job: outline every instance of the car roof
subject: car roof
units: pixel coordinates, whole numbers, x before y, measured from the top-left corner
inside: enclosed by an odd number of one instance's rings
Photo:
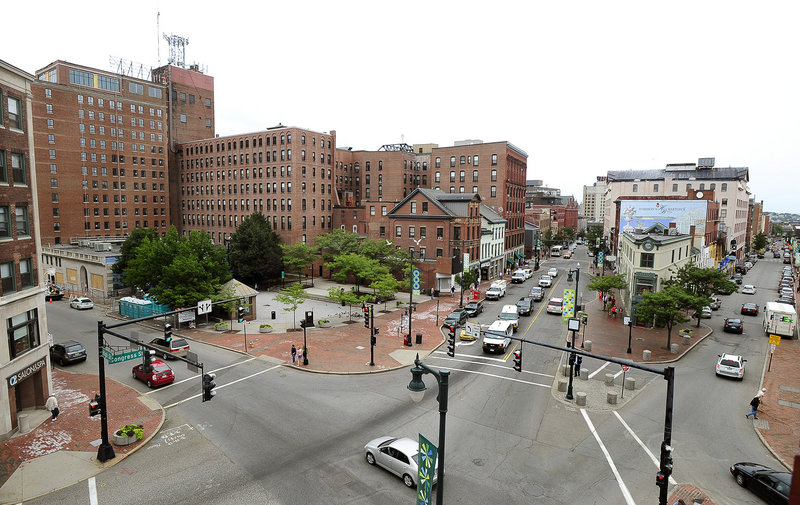
[[[408,455],[413,455],[419,452],[419,442],[406,437],[402,437],[404,438],[399,438],[390,443],[391,447],[398,449]]]
[[[743,356],[739,355],[738,355],[723,353],[720,357],[720,359],[727,359],[737,361],[741,361]]]
[[[755,286],[748,284],[746,284],[742,287],[745,288],[752,288]]]
[[[169,367],[169,365],[164,361],[160,359],[152,359],[151,361],[151,365],[155,366],[156,365],[163,365]]]
[[[560,303],[561,303],[564,301],[560,298],[550,298],[549,302]]]
[[[71,345],[82,345],[81,343],[74,340],[68,340],[64,341],[55,343],[58,345],[70,346]]]
[[[730,317],[732,318],[726,318],[725,321],[732,322],[741,322],[741,319],[739,318],[734,318]]]
[[[743,307],[753,307],[757,306],[757,304],[752,302],[748,302],[743,304]]]

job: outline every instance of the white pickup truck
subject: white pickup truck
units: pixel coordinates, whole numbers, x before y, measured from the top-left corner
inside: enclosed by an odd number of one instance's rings
[[[490,287],[486,293],[486,299],[491,300],[499,300],[500,298],[505,296],[507,284],[506,281],[497,281],[492,283]]]

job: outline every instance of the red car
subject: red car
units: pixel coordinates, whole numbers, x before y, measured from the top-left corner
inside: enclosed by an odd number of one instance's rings
[[[175,378],[172,370],[163,360],[152,360],[149,372],[144,370],[144,365],[142,364],[133,367],[132,372],[134,378],[146,383],[149,388],[166,385],[172,383]]]
[[[741,314],[748,315],[752,315],[757,316],[758,314],[759,307],[757,304],[753,303],[745,303],[744,305],[743,303],[741,310]]]

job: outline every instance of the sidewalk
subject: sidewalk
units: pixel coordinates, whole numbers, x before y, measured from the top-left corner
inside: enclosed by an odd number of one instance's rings
[[[246,336],[240,323],[233,322],[232,331],[215,332],[212,325],[174,332],[181,336],[252,355],[265,357],[275,362],[317,373],[356,374],[376,372],[409,366],[418,353],[422,359],[446,341],[439,324],[459,304],[459,292],[439,298],[413,296],[417,308],[412,319],[412,333],[415,337],[410,347],[404,345],[405,331],[401,331],[401,315],[407,312],[407,295],[397,295],[404,302],[398,307],[395,301],[375,306],[375,324],[380,330],[374,352],[374,366],[370,365],[369,331],[364,325],[360,307],[353,307],[353,320],[349,322],[349,308],[322,301],[333,282],[315,278],[315,286],[306,290],[314,298],[297,308],[297,328],[292,332],[292,316],[273,301],[275,293],[261,292],[257,299],[259,319],[246,322]],[[55,369],[53,374],[62,413],[54,424],[46,411],[40,411],[43,421],[29,433],[7,440],[0,449],[0,503],[15,503],[83,480],[120,461],[157,434],[165,415],[160,408],[131,388],[109,380],[109,431],[131,422],[145,425],[145,440],[124,448],[114,446],[116,457],[102,465],[95,460],[100,432],[99,419],[88,419],[88,402],[97,388],[98,376],[73,374]],[[763,409],[754,425],[756,432],[770,450],[790,468],[800,436],[800,369],[796,364],[800,358],[800,341],[783,339],[772,360],[771,371],[767,372],[768,362],[764,364],[763,386],[768,389]],[[642,363],[670,363],[678,360],[713,331],[702,323],[699,329],[691,322],[672,329],[672,343],[678,343],[678,354],[672,354],[666,347],[666,329],[632,328],[632,353],[627,355],[628,331],[621,315],[615,319],[603,311],[600,300],[592,299],[585,305],[588,319],[584,341],[592,341],[591,353]],[[290,350],[293,343],[299,350],[303,344],[303,332],[298,323],[305,310],[313,310],[317,327],[306,330],[309,365],[292,364]],[[587,408],[620,408],[606,405],[603,380],[575,381],[577,392],[583,387],[595,389],[600,396],[589,398]],[[673,503],[679,498],[704,498],[707,505],[712,503],[703,493],[690,485],[681,485],[672,490]],[[686,345],[678,331],[685,327],[694,330]],[[273,325],[273,333],[258,333],[262,322]],[[334,327],[319,328],[320,319],[329,319]],[[651,360],[643,361],[643,350],[651,351]],[[479,290],[484,293],[490,283],[484,281]],[[564,402],[563,393],[555,392],[554,397]],[[417,333],[422,334],[422,344],[415,343]],[[625,391],[626,401],[637,393]],[[465,291],[464,304],[470,300]],[[270,317],[274,309],[276,320]]]

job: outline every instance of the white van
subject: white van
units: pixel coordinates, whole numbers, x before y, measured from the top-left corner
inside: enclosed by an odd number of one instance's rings
[[[490,287],[486,293],[486,299],[491,300],[498,300],[506,294],[507,282],[503,280],[499,280],[492,283]]]
[[[764,312],[763,327],[766,334],[774,334],[793,339],[796,332],[797,316],[796,311],[792,305],[774,302],[768,302],[765,307]]]
[[[519,320],[518,309],[516,305],[504,305],[498,317],[498,320],[509,321],[513,323],[513,330],[515,333],[518,329],[518,322]]]
[[[523,270],[518,270],[514,272],[513,273],[511,279],[512,283],[523,283],[526,279],[527,281],[527,276]]]
[[[490,325],[488,329],[484,332],[483,341],[483,352],[505,353],[508,349],[511,343],[511,337],[514,331],[512,322],[505,320],[497,320]]]

